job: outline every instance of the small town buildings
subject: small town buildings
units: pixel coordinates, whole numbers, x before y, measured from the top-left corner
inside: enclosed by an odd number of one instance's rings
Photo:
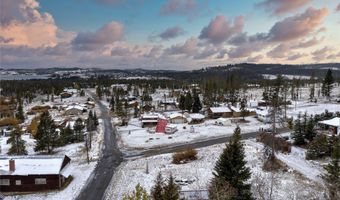
[[[232,117],[233,115],[233,111],[229,109],[230,108],[225,106],[223,107],[210,107],[208,110],[208,114],[209,118],[216,119],[220,117]]]
[[[169,115],[170,123],[175,124],[177,124],[186,123],[187,121],[186,117],[182,114],[180,113],[174,113]]]
[[[329,134],[334,135],[340,136],[340,117],[334,117],[334,118],[327,120],[325,120],[318,122],[318,124],[322,129],[327,130]]]
[[[66,156],[62,157],[46,157],[42,156],[36,157],[24,157],[10,157],[0,158],[0,192],[28,192],[61,189],[65,185],[66,181],[70,174],[70,169],[69,165],[70,161],[70,158]]]

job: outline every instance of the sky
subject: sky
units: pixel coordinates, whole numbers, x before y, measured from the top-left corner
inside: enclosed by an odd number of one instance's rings
[[[340,0],[182,0],[0,0],[0,68],[7,68],[88,67],[124,69],[138,68],[153,69],[167,69],[184,70],[199,69],[203,67],[236,63],[276,63],[299,64],[340,62]]]

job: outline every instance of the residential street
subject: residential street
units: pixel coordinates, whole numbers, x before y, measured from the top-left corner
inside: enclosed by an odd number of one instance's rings
[[[87,91],[94,99],[101,110],[101,114],[100,118],[104,121],[104,137],[103,144],[102,155],[94,171],[87,182],[77,199],[80,200],[98,200],[102,199],[106,189],[115,171],[115,169],[122,161],[122,155],[116,145],[115,139],[115,135],[116,131],[112,126],[111,117],[106,108],[96,97],[93,93]]]

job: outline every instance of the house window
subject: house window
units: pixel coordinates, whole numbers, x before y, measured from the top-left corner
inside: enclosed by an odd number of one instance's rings
[[[16,180],[15,184],[17,185],[21,185],[21,180]]]
[[[46,184],[46,178],[35,178],[35,184],[37,185]]]
[[[0,179],[0,185],[7,186],[11,185],[10,184],[10,180],[8,179]]]

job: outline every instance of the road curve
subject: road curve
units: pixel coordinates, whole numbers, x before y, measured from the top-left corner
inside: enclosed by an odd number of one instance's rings
[[[116,129],[113,129],[111,121],[111,117],[109,113],[107,108],[101,103],[93,93],[87,91],[93,98],[101,110],[101,114],[100,118],[104,121],[104,134],[103,143],[102,154],[95,168],[86,184],[82,189],[79,195],[76,199],[79,200],[99,200],[103,199],[105,191],[108,186],[115,171],[115,168],[118,167],[123,160],[122,154],[119,150],[116,144]]]

